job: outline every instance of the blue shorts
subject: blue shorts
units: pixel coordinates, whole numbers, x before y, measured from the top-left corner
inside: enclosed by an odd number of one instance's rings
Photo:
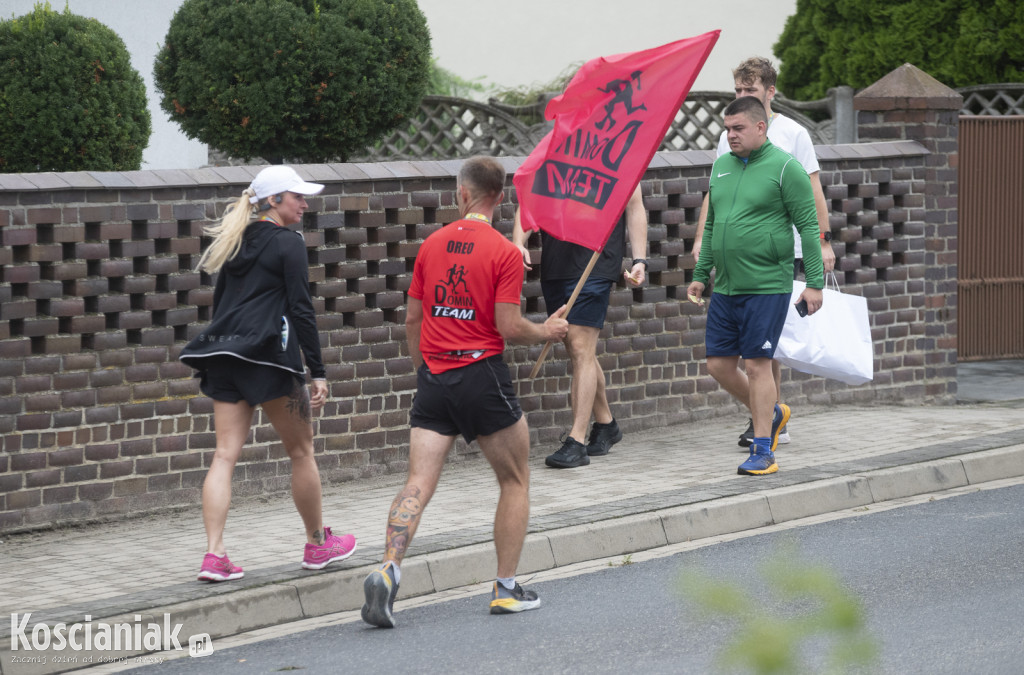
[[[745,359],[760,358],[772,359],[787,316],[791,294],[739,295],[732,296],[712,293],[706,321],[706,356],[711,357],[740,356]]]
[[[612,280],[588,278],[569,312],[567,319],[568,323],[575,325],[603,328],[610,299],[610,292],[613,284]],[[542,291],[548,313],[552,313],[568,302],[579,280],[550,280],[542,282]]]
[[[410,415],[411,426],[428,429],[444,436],[455,436],[461,434],[468,444],[478,436],[490,435],[516,423],[523,414],[516,396],[509,369],[499,354],[473,363],[434,375],[424,363],[417,371],[417,388]]]

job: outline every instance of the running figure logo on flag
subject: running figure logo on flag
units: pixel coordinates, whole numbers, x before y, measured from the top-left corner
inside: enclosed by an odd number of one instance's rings
[[[719,36],[718,30],[652,49],[590,60],[576,73],[562,94],[550,101],[544,115],[555,124],[514,175],[523,230],[541,229],[557,238],[600,252],[614,227]]]

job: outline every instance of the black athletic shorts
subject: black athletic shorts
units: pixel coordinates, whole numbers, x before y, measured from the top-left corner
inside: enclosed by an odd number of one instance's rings
[[[216,401],[236,403],[244,399],[249,405],[254,406],[288,395],[297,387],[305,386],[305,378],[290,371],[277,367],[253,363],[230,356],[212,356],[204,359],[205,370],[201,371],[200,387],[203,393]]]
[[[515,394],[510,372],[499,354],[477,362],[433,375],[424,363],[417,371],[417,388],[410,416],[411,426],[428,429],[444,436],[462,435],[467,442],[471,442],[478,436],[489,435],[515,424],[522,416],[522,411]]]

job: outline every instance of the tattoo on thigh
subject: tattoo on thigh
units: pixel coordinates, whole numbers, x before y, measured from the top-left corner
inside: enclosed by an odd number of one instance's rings
[[[311,422],[311,407],[308,393],[305,386],[296,381],[295,385],[287,398],[287,408],[290,413],[298,416],[305,422]]]
[[[389,559],[402,560],[411,541],[410,532],[415,530],[422,513],[421,490],[415,487],[405,488],[395,499],[389,516],[386,537],[386,554]]]

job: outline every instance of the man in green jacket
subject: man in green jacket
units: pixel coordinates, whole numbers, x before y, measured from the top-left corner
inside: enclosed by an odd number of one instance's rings
[[[753,96],[737,98],[724,111],[724,123],[731,152],[718,158],[712,167],[709,191],[709,209],[698,263],[687,292],[691,303],[700,304],[713,267],[716,276],[706,324],[706,352],[709,373],[733,396],[750,409],[755,435],[748,458],[737,470],[742,475],[765,475],[779,470],[774,455],[780,429],[787,423],[791,410],[784,404],[776,404],[776,390],[770,365],[786,318],[791,293],[794,252],[794,224],[803,243],[806,287],[800,298],[812,315],[822,303],[823,270],[814,197],[808,175],[796,159],[767,140],[768,119],[762,103]],[[746,372],[738,367],[740,356],[745,360]]]

